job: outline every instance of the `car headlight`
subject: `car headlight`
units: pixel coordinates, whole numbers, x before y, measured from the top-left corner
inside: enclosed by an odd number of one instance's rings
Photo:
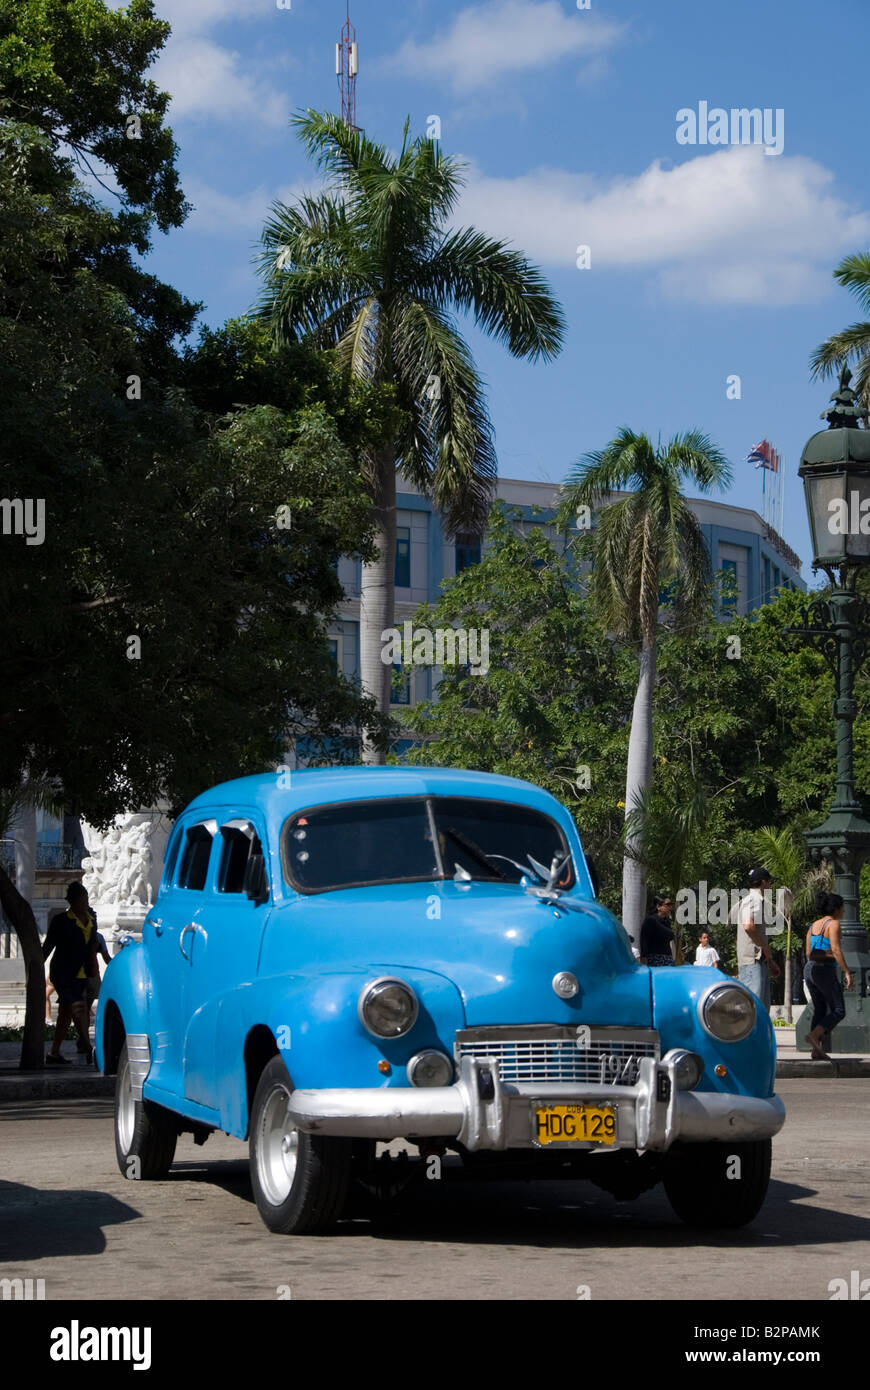
[[[705,1065],[704,1060],[699,1054],[681,1049],[672,1049],[663,1060],[673,1063],[676,1090],[694,1090],[701,1078]]]
[[[358,1015],[365,1028],[377,1037],[392,1038],[402,1036],[412,1028],[418,1016],[418,1002],[412,989],[401,980],[389,976],[371,982],[361,992],[358,1003]]]
[[[444,1053],[434,1050],[426,1050],[416,1054],[407,1064],[407,1075],[411,1084],[418,1087],[441,1087],[450,1085],[453,1080],[453,1063]]]
[[[706,1031],[719,1040],[729,1042],[737,1042],[747,1037],[754,1027],[756,1019],[756,1003],[754,995],[748,990],[732,983],[713,987],[703,998],[699,1007],[701,1021]]]

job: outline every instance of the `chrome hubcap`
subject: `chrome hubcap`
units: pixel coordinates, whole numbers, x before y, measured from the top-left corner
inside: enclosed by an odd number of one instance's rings
[[[135,1126],[135,1103],[131,1091],[129,1063],[126,1059],[119,1078],[118,1097],[116,1104],[116,1120],[119,1144],[124,1154],[129,1153],[132,1145]]]
[[[259,1126],[256,1159],[257,1173],[260,1186],[271,1206],[278,1207],[286,1201],[291,1191],[295,1177],[298,1157],[298,1133],[288,1115],[290,1094],[285,1087],[277,1086],[269,1096],[263,1108]]]

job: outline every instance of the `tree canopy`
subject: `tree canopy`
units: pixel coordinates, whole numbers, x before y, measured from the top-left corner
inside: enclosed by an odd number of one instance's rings
[[[381,409],[393,409],[388,395],[353,390],[334,364],[298,349],[272,354],[256,326],[240,322],[209,333],[181,356],[174,339],[188,334],[196,308],[133,265],[149,227],[176,224],[183,215],[169,142],[141,170],[111,134],[128,101],[146,99],[160,116],[166,104],[140,76],[164,30],[141,0],[123,18],[88,0],[70,5],[0,5],[0,73],[8,75],[0,118],[0,436],[3,440],[0,683],[0,787],[16,788],[24,771],[60,787],[68,807],[96,822],[164,795],[176,806],[211,782],[276,761],[294,731],[328,740],[372,722],[370,708],[332,666],[325,632],[329,613],[341,595],[335,568],[340,553],[368,554],[371,512],[356,458]],[[76,178],[69,149],[77,143],[113,166],[128,203],[118,214],[107,211]],[[94,27],[94,61],[69,65],[49,21],[55,10],[61,35],[75,21]]]

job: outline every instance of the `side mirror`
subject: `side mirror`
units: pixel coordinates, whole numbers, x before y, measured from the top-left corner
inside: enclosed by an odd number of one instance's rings
[[[248,898],[258,904],[267,901],[269,896],[269,887],[264,856],[260,854],[250,854],[245,871],[243,888]]]

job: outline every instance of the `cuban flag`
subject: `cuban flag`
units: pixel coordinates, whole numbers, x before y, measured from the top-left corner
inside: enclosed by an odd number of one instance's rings
[[[756,468],[763,468],[775,472],[779,472],[779,455],[772,445],[765,438],[752,449],[745,461],[754,463]]]

